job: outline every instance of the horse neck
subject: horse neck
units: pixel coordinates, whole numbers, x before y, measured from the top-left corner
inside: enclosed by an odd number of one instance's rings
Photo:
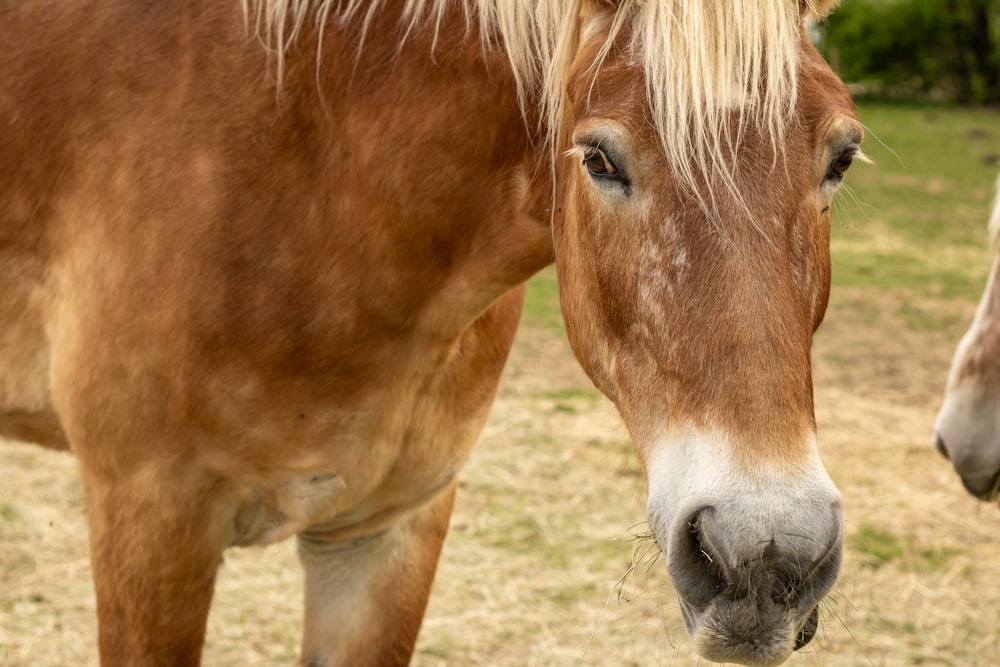
[[[446,12],[435,35],[431,21],[418,22],[401,43],[405,25],[401,20],[401,3],[387,3],[362,34],[361,16],[345,29],[314,38],[320,53],[319,68],[306,57],[288,66],[286,86],[318,89],[322,103],[308,106],[313,122],[325,128],[330,173],[343,172],[336,161],[347,160],[348,171],[336,185],[343,204],[335,217],[341,233],[351,235],[359,219],[378,226],[378,233],[358,238],[362,247],[407,277],[407,284],[422,294],[460,292],[444,300],[462,318],[481,309],[553,260],[549,216],[551,185],[548,155],[531,99],[520,107],[507,57],[499,45],[484,45],[475,21],[468,25],[460,8]],[[317,53],[306,45],[299,53]]]

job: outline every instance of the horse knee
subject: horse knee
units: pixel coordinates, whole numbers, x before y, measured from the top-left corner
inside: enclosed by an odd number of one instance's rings
[[[451,484],[427,504],[399,518],[391,525],[371,532],[342,537],[335,532],[314,529],[298,534],[299,554],[305,571],[306,600],[302,660],[303,665],[379,667],[408,664],[420,629],[453,504],[455,484]]]

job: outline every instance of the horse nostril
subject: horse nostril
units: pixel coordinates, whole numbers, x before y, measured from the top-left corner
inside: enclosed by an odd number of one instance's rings
[[[961,482],[967,491],[976,498],[986,501],[991,501],[995,499],[1000,491],[1000,470],[991,475],[989,474],[978,476],[972,476],[960,475]]]
[[[668,568],[678,591],[686,600],[699,607],[709,604],[715,597],[727,591],[731,585],[726,574],[728,566],[719,550],[712,545],[705,530],[705,521],[713,512],[713,507],[705,507],[695,512],[686,523],[687,528],[678,538],[668,554]]]
[[[796,637],[794,650],[798,651],[809,643],[815,635],[818,629],[818,607],[814,607]]]
[[[695,511],[675,537],[668,554],[668,566],[678,594],[694,607],[706,607],[718,600],[739,601],[750,597],[752,604],[791,608],[815,606],[832,585],[839,571],[841,558],[841,535],[837,512],[832,513],[828,536],[797,543],[787,537],[771,537],[767,543],[739,543],[724,536],[739,532],[724,530],[725,524],[715,508],[708,506]]]
[[[945,443],[939,432],[937,433],[935,435],[935,449],[947,460],[951,460]]]

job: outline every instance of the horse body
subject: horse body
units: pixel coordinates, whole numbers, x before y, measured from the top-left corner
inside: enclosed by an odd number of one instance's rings
[[[994,500],[1000,490],[1000,412],[996,409],[1000,400],[1000,356],[996,352],[1000,347],[1000,322],[998,308],[1000,301],[1000,260],[995,259],[973,321],[957,346],[950,369],[943,403],[935,422],[935,443],[937,450],[952,462],[966,490],[972,495],[984,500]],[[995,245],[1000,237],[1000,194],[994,202],[989,228]],[[1000,178],[996,190],[1000,193]]]
[[[847,93],[805,39],[800,22],[813,3],[771,2],[790,21],[799,95],[783,114],[781,138],[723,98],[725,163],[680,174],[645,88],[641,25],[617,19],[642,12],[633,3],[561,3],[568,64],[559,105],[517,71],[515,51],[475,17],[490,4],[439,3],[435,22],[411,13],[412,3],[384,2],[311,5],[331,25],[282,32],[277,60],[248,31],[237,4],[0,3],[0,284],[4,317],[0,433],[74,450],[86,490],[102,659],[107,664],[196,664],[222,550],[297,536],[307,581],[302,662],[319,665],[405,665],[413,648],[450,514],[456,474],[484,424],[519,317],[525,279],[556,258],[569,341],[590,377],[619,407],[651,483],[648,509],[698,651],[710,659],[776,665],[813,636],[817,603],[837,576],[841,537],[839,495],[818,461],[808,347],[825,309],[829,282],[829,201],[860,138]]]
[[[60,423],[80,460],[92,507],[91,526],[102,621],[102,654],[152,665],[161,648],[120,646],[142,640],[199,646],[185,637],[205,613],[219,546],[272,541],[311,527],[335,544],[384,530],[399,513],[447,492],[487,414],[520,312],[521,283],[552,257],[549,228],[520,209],[532,154],[509,74],[484,60],[461,26],[435,50],[416,35],[405,45],[417,58],[396,57],[397,44],[369,44],[351,73],[354,51],[331,41],[325,48],[347,63],[325,66],[319,83],[310,58],[286,70],[281,94],[265,83],[266,53],[246,35],[239,6],[222,3],[197,18],[179,2],[148,12],[115,2],[99,8],[80,6],[52,18],[21,8],[5,11],[5,43],[26,50],[8,55],[4,85],[3,183],[5,289],[19,296],[7,321],[22,330],[4,373],[10,384],[41,389],[51,374],[52,395],[9,392],[2,425],[9,434],[24,436],[25,414],[52,433]],[[147,598],[176,585],[174,578],[190,578],[197,595],[181,597],[190,608],[170,614]],[[31,44],[66,43],[50,26],[77,35],[65,49],[32,50]],[[120,627],[107,629],[108,604],[121,608]],[[27,347],[36,362],[28,369],[11,368]],[[177,553],[188,553],[183,573],[166,572]],[[453,99],[480,103],[455,114]]]

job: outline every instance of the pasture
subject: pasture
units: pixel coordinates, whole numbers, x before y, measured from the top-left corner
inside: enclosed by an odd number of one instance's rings
[[[992,258],[984,230],[993,181],[1000,166],[1000,113],[859,104],[859,117],[869,130],[864,149],[877,164],[855,166],[838,198],[831,242],[834,270],[832,299],[813,351],[815,398],[822,459],[844,496],[846,550],[843,571],[832,594],[821,606],[817,638],[787,664],[832,666],[957,666],[1000,662],[1000,555],[997,551],[998,509],[968,498],[951,468],[931,447],[932,425],[954,346],[971,317]],[[643,483],[628,436],[613,409],[577,368],[561,327],[552,268],[533,279],[522,326],[487,428],[466,469],[414,662],[417,667],[596,665],[700,665],[691,648],[657,551],[645,535]],[[97,664],[96,625],[80,490],[72,457],[16,443],[0,443],[0,664],[11,667]],[[292,541],[271,547],[229,551],[218,582],[205,651],[206,665],[292,664],[298,651],[302,587]]]

